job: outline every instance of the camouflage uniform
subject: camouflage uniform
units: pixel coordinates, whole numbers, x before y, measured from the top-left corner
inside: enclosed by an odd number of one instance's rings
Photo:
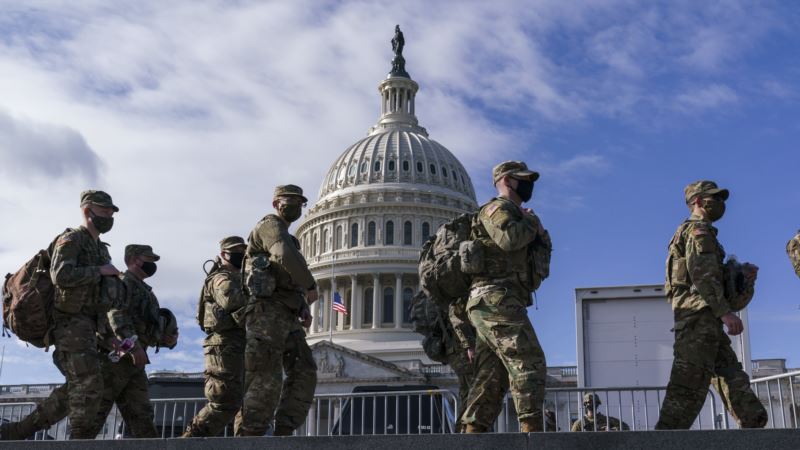
[[[798,231],[796,235],[787,243],[786,250],[790,260],[792,263],[794,270],[798,277],[800,277],[800,231]]]
[[[241,276],[238,269],[222,265],[217,270],[213,270],[205,280],[202,291],[202,307],[203,328],[207,335],[204,341],[205,375],[205,395],[209,403],[196,415],[183,436],[187,437],[204,436],[218,436],[241,408],[243,390],[245,330],[236,323],[237,312],[245,306],[245,300],[241,287]],[[244,252],[246,245],[241,237],[232,236],[221,240],[221,251]]]
[[[477,340],[474,357],[475,376],[463,418],[464,423],[474,429],[485,430],[491,427],[500,412],[505,394],[510,389],[520,421],[532,430],[541,431],[543,422],[542,405],[544,398],[546,367],[545,357],[527,314],[527,307],[531,305],[530,268],[527,256],[527,249],[542,228],[535,216],[524,212],[510,200],[500,197],[492,200],[481,208],[478,215],[478,224],[473,231],[473,239],[483,243],[485,272],[474,277],[467,306],[470,320],[477,331]],[[510,164],[517,171],[512,175],[537,179],[539,174],[528,171],[524,163],[502,163],[494,169],[495,183],[506,174],[501,170]]]
[[[725,252],[717,240],[717,229],[701,218],[693,215],[679,226],[670,243],[666,269],[666,294],[671,302],[675,320],[674,360],[669,382],[656,429],[689,429],[704,404],[710,382],[714,386],[725,405],[743,428],[760,428],[767,423],[767,414],[763,406],[750,388],[749,380],[731,347],[731,341],[724,331],[721,317],[732,311],[724,294],[723,263]],[[698,195],[718,195],[727,200],[728,190],[718,189],[714,182],[702,181],[688,185],[685,191],[686,203]]]
[[[599,397],[595,394],[588,393],[584,395],[584,408],[586,413],[582,418],[575,421],[572,425],[571,432],[592,431],[611,431],[630,430],[628,424],[614,417],[608,417],[598,412],[597,409],[601,403]],[[588,416],[591,411],[592,417]]]
[[[54,356],[65,375],[72,435],[73,439],[91,439],[95,437],[93,424],[101,397],[103,382],[97,346],[96,334],[98,317],[106,313],[108,306],[100,303],[99,286],[101,280],[100,267],[110,263],[111,259],[105,243],[95,239],[84,226],[65,232],[56,242],[51,260],[50,274],[55,286],[55,296],[53,316],[53,340],[55,347]],[[90,203],[119,210],[113,204],[110,196],[102,191],[84,191],[81,195],[81,205]]]
[[[467,355],[467,350],[475,348],[476,341],[475,330],[470,323],[467,313],[465,301],[460,300],[451,304],[449,311],[449,320],[445,321],[448,328],[452,328],[452,333],[459,339],[446,339],[447,353],[447,363],[457,375],[459,386],[459,409],[456,414],[459,419],[458,429],[464,428],[461,418],[468,400],[470,389],[474,375],[473,366]],[[451,330],[446,330],[447,335],[451,335]]]
[[[274,415],[276,433],[284,434],[299,427],[304,421],[312,402],[316,384],[316,365],[298,317],[306,305],[305,292],[317,286],[300,251],[299,241],[288,232],[288,223],[278,215],[270,214],[260,220],[250,235],[244,263],[248,301],[245,312],[246,335],[245,358],[245,392],[243,402],[241,427],[235,431],[237,435],[263,436]],[[288,194],[302,197],[302,190],[295,185],[276,187],[275,197]],[[258,268],[265,258],[269,259],[268,273],[258,274]],[[254,292],[273,282],[276,288]],[[272,276],[272,280],[255,278],[263,275]]]

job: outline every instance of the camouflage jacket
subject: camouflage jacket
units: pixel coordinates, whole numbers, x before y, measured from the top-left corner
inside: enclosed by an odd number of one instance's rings
[[[575,432],[584,431],[613,431],[628,430],[630,429],[627,423],[616,418],[604,416],[604,415],[598,412],[595,415],[597,420],[590,419],[588,416],[584,415],[583,420],[579,419],[572,424],[571,431]]]
[[[74,229],[68,229],[56,240],[51,257],[50,275],[55,287],[55,297],[54,306],[57,313],[75,314],[79,313],[90,316],[105,313],[108,306],[100,303],[99,286],[101,280],[100,267],[109,263],[111,259],[107,248],[107,244],[93,238],[85,226]]]
[[[790,260],[792,263],[794,270],[798,277],[800,277],[800,230],[787,244],[786,250]]]
[[[476,331],[469,320],[468,313],[466,309],[466,301],[460,300],[450,304],[449,309],[448,318],[454,333],[457,338],[456,343],[458,348],[451,351],[462,351],[469,348],[475,349]],[[452,349],[448,349],[449,354]]]
[[[693,215],[678,227],[669,245],[669,252],[666,265],[666,273],[665,290],[678,319],[707,308],[718,318],[731,311],[724,293],[723,263],[725,256],[724,250],[717,239],[717,229],[709,222]]]
[[[130,272],[127,271],[120,277],[126,288],[126,294],[121,296],[114,303],[108,313],[108,322],[113,335],[120,339],[124,339],[136,335],[139,343],[144,348],[157,345],[161,337],[159,314],[160,305],[150,286]]]
[[[208,334],[204,342],[204,346],[210,346],[227,345],[239,343],[244,344],[245,338],[245,330],[233,319],[233,314],[245,306],[246,302],[242,289],[241,276],[239,271],[223,266],[208,277],[204,285],[203,294],[205,311],[204,316],[204,328]]]
[[[315,281],[301,252],[298,240],[289,233],[287,223],[281,218],[273,213],[263,218],[249,235],[246,253],[246,258],[253,258],[260,254],[268,254],[270,263],[270,271],[276,279],[276,288],[271,300],[279,301],[286,305],[289,309],[298,314],[305,303],[305,292],[315,286]]]
[[[477,225],[473,231],[473,239],[480,241],[484,248],[484,263],[485,273],[473,277],[472,287],[497,286],[514,289],[520,292],[530,293],[529,284],[530,270],[528,258],[528,245],[534,241],[541,226],[537,216],[523,212],[513,201],[498,196],[483,206],[478,213]]]

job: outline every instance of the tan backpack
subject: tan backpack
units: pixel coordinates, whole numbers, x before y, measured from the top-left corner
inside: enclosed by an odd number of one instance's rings
[[[55,290],[49,273],[51,258],[55,240],[44,250],[40,250],[15,273],[6,275],[3,287],[3,296],[2,311],[4,324],[3,329],[4,336],[9,329],[21,340],[40,348],[47,348],[50,344],[50,333],[52,329],[52,310],[55,294]]]

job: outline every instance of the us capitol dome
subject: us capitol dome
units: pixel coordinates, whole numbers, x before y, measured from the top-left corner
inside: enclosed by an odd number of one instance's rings
[[[401,43],[399,53],[396,48],[392,71],[378,85],[380,117],[364,138],[354,143],[333,161],[319,189],[319,199],[299,224],[296,235],[320,290],[320,300],[312,305],[313,322],[307,339],[312,348],[327,341],[360,354],[412,370],[432,362],[422,352],[421,336],[413,332],[409,320],[409,307],[413,296],[419,289],[418,262],[421,246],[441,225],[459,214],[475,210],[477,206],[473,185],[464,167],[448,149],[431,138],[415,116],[415,101],[419,86],[406,72]],[[349,314],[330,311],[333,292],[338,292]]]

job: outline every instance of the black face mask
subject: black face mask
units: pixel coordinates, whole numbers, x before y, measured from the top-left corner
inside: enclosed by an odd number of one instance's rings
[[[301,217],[302,211],[302,204],[283,204],[279,205],[278,211],[283,219],[290,223],[295,221]]]
[[[106,233],[112,229],[114,221],[113,217],[100,217],[90,210],[89,212],[90,214],[89,218],[91,222],[99,233]]]
[[[232,265],[236,268],[239,269],[241,268],[244,256],[244,253],[229,253],[227,256],[226,260]]]
[[[518,184],[516,189],[513,189],[521,199],[523,203],[528,201],[531,199],[533,191],[533,182],[529,180],[523,180],[517,179]]]
[[[152,262],[143,262],[142,266],[140,267],[143,272],[149,277],[153,276],[156,272],[157,271],[157,267],[156,263]]]

